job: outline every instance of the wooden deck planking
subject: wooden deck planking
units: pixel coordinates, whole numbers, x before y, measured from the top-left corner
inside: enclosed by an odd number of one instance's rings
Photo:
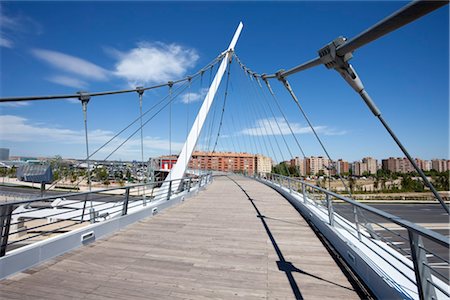
[[[23,299],[33,298],[52,299],[72,298],[77,299],[224,299],[232,298],[253,299],[292,299],[302,297],[306,299],[329,299],[334,298],[359,299],[358,295],[312,230],[294,208],[275,191],[255,181],[239,177],[231,177],[236,183],[225,177],[216,177],[212,185],[195,197],[152,218],[136,223],[105,239],[66,254],[0,282],[0,298]],[[242,189],[250,196],[250,201]]]

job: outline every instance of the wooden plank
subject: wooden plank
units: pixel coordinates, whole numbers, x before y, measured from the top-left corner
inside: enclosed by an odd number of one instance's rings
[[[216,177],[213,183],[195,197],[152,218],[140,221],[109,237],[54,259],[33,269],[0,282],[0,296],[6,298],[37,298],[140,299],[144,298],[173,299],[206,299],[241,298],[245,299],[282,298],[292,299],[300,295],[306,299],[320,299],[332,298],[360,299],[351,285],[307,224],[294,208],[275,191],[253,180],[236,176],[232,177],[241,187],[226,177]],[[241,188],[249,195],[250,200]]]

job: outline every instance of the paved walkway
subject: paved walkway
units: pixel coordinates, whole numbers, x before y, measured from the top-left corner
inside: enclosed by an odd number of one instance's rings
[[[152,218],[136,223],[109,237],[59,257],[39,266],[0,282],[0,299],[23,299],[32,298],[65,299],[69,298],[84,299],[226,299],[234,298],[251,299],[360,299],[349,282],[308,225],[292,206],[274,190],[255,181],[239,177],[216,177],[212,185],[195,197]]]

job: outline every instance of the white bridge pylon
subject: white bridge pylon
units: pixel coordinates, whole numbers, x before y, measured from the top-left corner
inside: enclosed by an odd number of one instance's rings
[[[242,22],[240,22],[235,32],[230,44],[213,80],[206,95],[202,105],[191,129],[176,163],[173,167],[168,175],[162,188],[164,191],[164,185],[167,185],[167,181],[174,180],[172,189],[176,190],[180,182],[179,179],[183,178],[185,173],[191,156],[196,145],[203,126],[208,114],[216,93],[231,57],[238,39],[242,30],[243,26]]]

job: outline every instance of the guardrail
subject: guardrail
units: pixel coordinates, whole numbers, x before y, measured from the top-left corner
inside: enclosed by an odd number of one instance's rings
[[[53,236],[116,217],[123,216],[135,211],[139,210],[148,205],[162,201],[166,201],[192,189],[199,188],[208,183],[211,178],[211,173],[195,177],[188,177],[177,180],[163,181],[158,181],[115,188],[104,189],[88,192],[62,194],[11,202],[0,203],[0,257],[5,256],[8,251],[40,241]]]
[[[314,212],[321,216],[329,226],[346,235],[352,237],[367,249],[375,260],[383,261],[391,266],[408,281],[416,286],[419,299],[450,299],[449,276],[450,269],[449,256],[449,238],[401,218],[319,187],[304,181],[276,174],[267,174],[259,179],[266,180],[282,188],[287,192],[293,195],[304,204],[311,207],[310,211]],[[378,270],[382,272],[386,270]]]

